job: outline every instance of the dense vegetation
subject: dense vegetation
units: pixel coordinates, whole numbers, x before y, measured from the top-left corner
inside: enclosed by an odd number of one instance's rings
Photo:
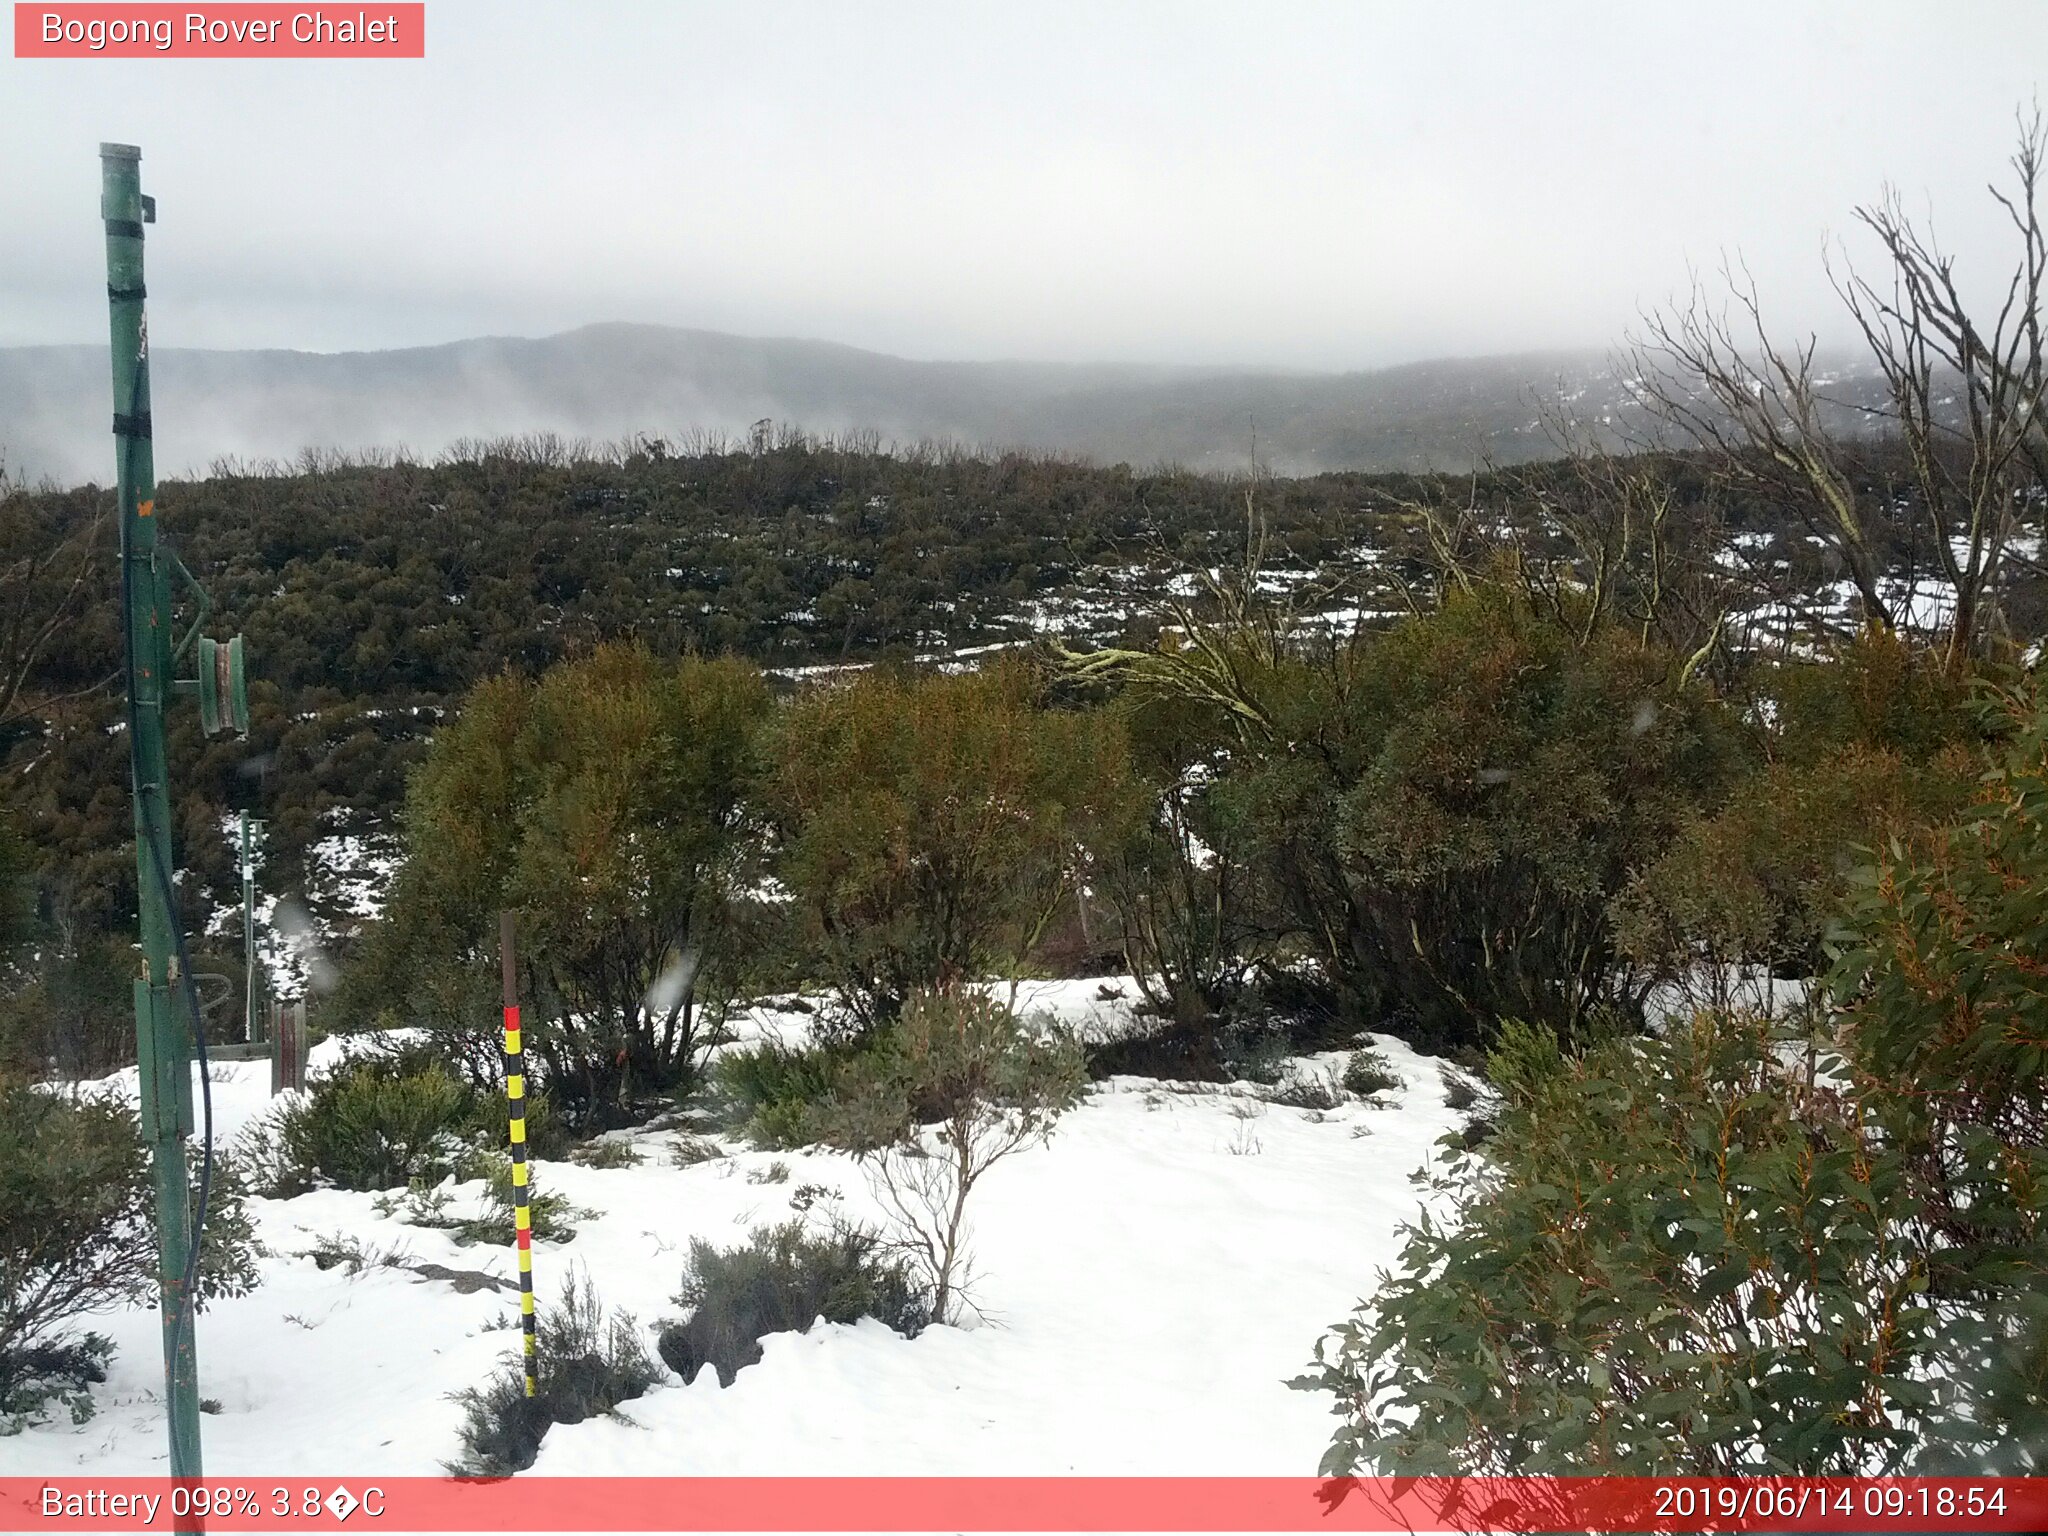
[[[1955,1114],[1918,1129],[1812,1075],[1778,1073],[1730,978],[1822,978],[1855,930],[1861,849],[1931,848],[2020,730],[1984,689],[2021,677],[2028,590],[2018,577],[1967,657],[1907,630],[1739,627],[1740,615],[1783,612],[1791,568],[1745,577],[1718,558],[1751,510],[1695,460],[1639,461],[1620,505],[1654,485],[1665,523],[1620,517],[1584,458],[1470,487],[1328,479],[1242,488],[1059,464],[875,460],[796,445],[694,465],[649,455],[564,465],[497,457],[167,488],[210,507],[285,491],[382,530],[350,559],[286,553],[256,602],[268,516],[216,523],[213,572],[270,662],[248,749],[180,737],[187,857],[219,894],[222,811],[257,804],[277,827],[272,879],[337,833],[377,830],[406,855],[319,1009],[326,1027],[424,1026],[419,1058],[344,1071],[275,1127],[265,1187],[395,1187],[470,1166],[496,1123],[497,914],[516,916],[534,1081],[567,1136],[631,1122],[697,1094],[729,1003],[770,991],[824,991],[815,1046],[730,1053],[709,1086],[768,1145],[825,1140],[857,1153],[905,1219],[881,1240],[911,1267],[935,1317],[956,1312],[962,1206],[987,1153],[1030,1142],[1079,1089],[1080,1057],[1049,1055],[999,1006],[933,1035],[972,979],[1128,967],[1149,1004],[1138,1036],[1093,1047],[1094,1066],[1215,1078],[1296,1045],[1349,1046],[1368,1025],[1492,1068],[1502,1107],[1459,1171],[1462,1225],[1416,1236],[1411,1272],[1498,1276],[1502,1246],[1538,1240],[1563,1168],[1600,1168],[1613,1227],[1573,1226],[1576,1276],[1658,1272],[1669,1247],[1641,1224],[1654,1188],[1694,1190],[1676,1230],[1714,1218],[1687,1116],[1734,1093],[1755,1122],[1720,1127],[1764,1163],[1744,1190],[1777,1191],[1779,1153],[1852,1162],[1853,1184],[1758,1208],[1770,1264],[1825,1253],[1834,1295],[1863,1307],[1936,1262],[1890,1247],[1890,1226],[1948,1210],[1941,1337],[2018,1357],[1941,1413],[2002,1428],[2031,1411],[2033,1334],[2001,1309],[2039,1262],[2028,1151],[2040,1097],[2025,1061],[1987,1085],[1967,1051],[1905,1068],[1951,1084]],[[1630,1364],[1726,1321],[1681,1311],[1656,1334],[1557,1334],[1586,1299],[1552,1298],[1537,1357],[1497,1356],[1561,1394],[1624,1382],[1575,1444],[1493,1414],[1376,1433],[1387,1391],[1440,1379],[1462,1295],[1498,1300],[1489,1280],[1388,1289],[1327,1367],[1348,1408],[1347,1455],[1395,1466],[1682,1465],[1700,1443],[1815,1468],[1930,1440],[1891,1362],[1930,1358],[1888,1334],[1854,1381],[1796,1317],[1743,1347],[1769,1352],[1783,1400],[1724,1402],[1676,1368]],[[125,801],[90,612],[31,667],[11,729],[10,978],[0,1010],[14,1072],[101,1070],[125,1054]],[[1839,979],[1847,1019],[1878,1010],[1861,1050],[1916,1051],[1949,994],[1882,980],[1926,975],[1940,954]],[[1889,896],[1911,876],[2026,946],[2024,916],[1998,917],[1995,880],[1947,842],[1877,884]],[[788,596],[791,570],[841,547],[905,598],[833,607],[829,585]],[[726,604],[677,601],[685,540],[724,547]],[[1653,997],[1681,992],[1706,1010],[1697,1026],[1644,1043]],[[690,524],[656,502],[716,483],[738,506]],[[374,497],[446,494],[430,518],[385,525]],[[1960,1170],[1928,1162],[1962,1132],[1991,1149]],[[1833,1439],[1763,1432],[1811,1410]],[[62,1336],[71,1376],[90,1379],[91,1342]],[[749,518],[745,490],[766,480],[781,514]],[[1900,1162],[1880,1188],[1860,1157],[1879,1144]],[[328,605],[355,580],[361,626]],[[578,491],[643,486],[648,506]],[[867,665],[802,676],[822,656]]]

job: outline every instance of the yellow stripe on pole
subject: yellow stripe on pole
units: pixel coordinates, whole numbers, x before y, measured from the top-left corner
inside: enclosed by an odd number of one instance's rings
[[[509,910],[500,913],[500,943],[503,999],[503,1030],[508,1108],[508,1133],[512,1151],[512,1180],[515,1193],[515,1241],[520,1278],[523,1344],[525,1356],[525,1394],[530,1400],[539,1396],[537,1326],[532,1292],[531,1223],[528,1188],[529,1174],[523,1146],[527,1141],[524,1111],[524,1072],[514,950],[514,918]]]

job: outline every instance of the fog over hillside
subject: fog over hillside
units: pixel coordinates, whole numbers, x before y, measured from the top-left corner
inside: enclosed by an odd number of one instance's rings
[[[1547,452],[1535,401],[1563,387],[1590,418],[1619,407],[1620,386],[1601,353],[1562,353],[1430,362],[1348,374],[1107,365],[915,361],[818,341],[765,339],[647,325],[602,324],[539,339],[489,338],[423,348],[369,352],[159,350],[152,359],[159,473],[201,470],[215,457],[288,458],[305,447],[399,446],[430,455],[458,439],[544,430],[604,440],[632,434],[742,433],[763,417],[822,433],[870,429],[886,440],[946,439],[977,445],[1042,449],[1143,466],[1168,461],[1208,470],[1241,470],[1254,463],[1285,474],[1334,469],[1464,469],[1484,460],[1515,461]],[[0,450],[15,473],[77,484],[110,475],[108,364],[102,347],[0,348]]]

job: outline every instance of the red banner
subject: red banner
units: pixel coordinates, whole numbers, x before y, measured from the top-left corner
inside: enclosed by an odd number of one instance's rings
[[[14,5],[14,49],[16,58],[424,58],[425,3],[374,3],[358,7],[249,3],[196,4],[20,3]]]
[[[166,1478],[0,1478],[0,1528],[12,1531],[175,1531],[245,1532],[360,1530],[378,1532],[1220,1532],[1363,1531],[1837,1532],[2048,1531],[2048,1479],[1550,1478],[1400,1479],[1215,1478],[720,1478],[575,1478],[523,1476],[498,1482],[415,1477],[299,1478],[221,1477],[182,1484]]]

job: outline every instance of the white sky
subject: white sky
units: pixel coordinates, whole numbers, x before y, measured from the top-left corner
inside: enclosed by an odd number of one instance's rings
[[[630,319],[840,341],[911,356],[1106,359],[1356,368],[1428,356],[1603,345],[1726,248],[1743,253],[1787,326],[1835,327],[1818,254],[1859,203],[1893,180],[1972,268],[2004,259],[1998,212],[1983,189],[2010,151],[2015,107],[2036,97],[2048,59],[2048,4],[2039,0],[1506,3],[1453,0],[1025,3],[476,3],[430,0],[425,61],[0,61],[0,344],[102,340],[105,320],[95,147],[102,138],[142,145],[144,184],[162,208],[149,245],[153,335],[160,345],[384,347]]]

